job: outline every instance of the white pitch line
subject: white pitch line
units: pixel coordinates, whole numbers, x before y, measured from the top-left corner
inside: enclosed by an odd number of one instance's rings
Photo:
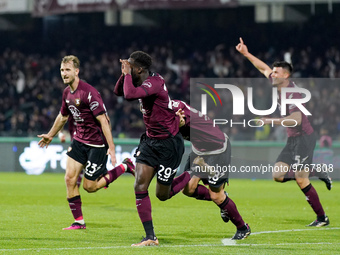
[[[327,227],[323,228],[318,228],[300,229],[282,230],[268,231],[254,232],[250,234],[253,235],[257,235],[264,234],[277,233],[290,232],[309,231],[313,231],[332,230],[336,230],[340,229],[340,227],[336,227],[330,228]],[[256,245],[254,246],[267,245],[271,245],[269,244],[237,244],[235,240],[232,240],[227,238],[221,240],[224,245],[229,246],[237,245],[238,246],[251,246]],[[287,245],[302,244],[314,244],[312,243],[287,243]],[[330,243],[313,243],[316,244],[332,244]],[[270,244],[273,245],[285,245],[283,244]]]
[[[264,231],[251,233],[251,235],[255,235],[271,233],[277,233],[290,232],[309,231],[313,231],[318,230],[316,231],[331,230],[335,230],[340,229],[340,227],[334,227],[328,228],[330,227],[326,227],[322,228],[316,228],[302,229],[298,229],[284,230],[268,231]]]
[[[104,249],[127,249],[129,248],[134,249],[138,249],[143,248],[145,247],[141,247],[121,246],[110,246],[106,247],[74,247],[54,248],[29,248],[9,249],[0,249],[0,253],[2,251],[12,252],[19,251],[53,251],[72,250],[83,250]],[[156,247],[163,248],[161,247],[168,248],[173,248],[194,247],[218,247],[225,246],[222,244],[195,244],[193,245],[169,245],[149,246],[150,247]]]
[[[98,247],[94,247],[96,246],[90,247],[73,247],[53,248],[28,248],[8,249],[0,249],[0,253],[2,251],[25,251],[36,250],[40,251],[53,250],[82,250],[101,249],[110,249],[129,248],[137,249],[140,248],[144,248],[142,247],[133,247],[131,245],[127,246],[118,246]],[[176,248],[189,247],[214,247],[225,246],[222,244],[203,244],[183,245],[162,245],[162,244],[154,247]]]
[[[212,247],[235,246],[274,246],[297,245],[308,245],[312,244],[323,245],[329,245],[340,244],[340,243],[332,243],[326,242],[312,243],[308,242],[304,243],[284,243],[272,244],[268,243],[264,244],[247,244],[237,243],[234,240],[226,239],[233,242],[224,243],[220,244],[204,244],[182,245],[162,245],[156,246],[154,247],[163,248],[179,248],[202,247]],[[95,250],[102,249],[126,249],[130,248],[132,249],[136,249],[145,248],[143,247],[120,246],[109,246],[107,247],[76,247],[54,248],[32,248],[10,249],[0,249],[0,253],[2,251],[6,252],[33,251],[52,251],[73,250],[92,250],[97,249]]]
[[[272,244],[266,243],[268,244],[240,244],[242,243],[236,244],[222,244],[225,246],[277,246],[298,245],[329,245],[340,244],[338,243],[333,243],[325,242],[313,243],[308,242],[304,243],[284,243]]]
[[[226,239],[233,242],[217,244],[204,244],[182,245],[168,245],[150,246],[148,247],[169,248],[181,248],[204,247],[212,247],[235,246],[274,246],[297,245],[308,245],[312,244],[323,245],[329,245],[340,244],[340,243],[332,243],[326,242],[312,243],[308,242],[304,243],[284,243],[272,244],[268,243],[264,244],[247,244],[237,243],[234,240]],[[144,247],[119,246],[109,246],[107,247],[76,247],[54,248],[32,248],[10,249],[0,249],[0,252],[9,252],[32,251],[53,251],[74,250],[90,250],[107,249],[105,250],[112,249],[137,249],[146,248]]]
[[[157,247],[162,248],[162,247],[167,248],[175,248],[198,247],[210,247],[233,246],[272,246],[295,245],[308,245],[312,244],[325,245],[329,245],[340,244],[340,243],[332,243],[326,242],[312,243],[308,242],[304,243],[287,243],[269,244],[271,243],[263,244],[247,244],[237,243],[236,241],[230,239],[222,239],[222,244],[204,244],[182,245],[161,245]],[[130,246],[109,246],[107,247],[75,247],[53,248],[30,248],[8,249],[0,249],[0,252],[31,251],[51,251],[74,250],[82,250],[105,249],[122,249],[133,248]],[[319,231],[326,230],[336,230],[340,229],[340,227],[335,227],[331,228],[325,227],[327,228],[323,228],[299,229],[285,230],[269,231],[255,232],[250,235],[255,235],[271,233],[293,232],[296,231],[311,231],[315,230]],[[135,249],[141,248],[143,247],[132,247]]]

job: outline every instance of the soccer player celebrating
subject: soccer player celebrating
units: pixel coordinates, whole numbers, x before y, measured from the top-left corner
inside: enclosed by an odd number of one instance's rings
[[[214,126],[212,121],[208,116],[204,115],[184,102],[179,100],[172,100],[173,107],[181,118],[180,127],[180,131],[184,139],[191,141],[192,145],[192,151],[188,158],[184,171],[193,171],[191,179],[182,192],[189,197],[193,197],[199,200],[205,200],[212,201],[220,208],[222,219],[226,222],[230,220],[236,226],[237,230],[236,234],[231,238],[234,240],[241,240],[247,237],[251,232],[249,225],[244,222],[234,202],[228,196],[224,190],[225,184],[228,180],[228,176],[229,172],[227,170],[231,161],[231,147],[229,137],[220,130],[218,126]],[[218,165],[222,170],[211,171],[211,166]],[[209,189],[199,183],[202,178],[203,183],[209,185]]]
[[[140,51],[134,51],[128,60],[121,60],[122,75],[117,82],[114,89],[114,93],[119,96],[123,96],[128,100],[132,100],[139,99],[140,107],[143,114],[143,118],[146,128],[146,132],[141,136],[140,143],[136,151],[136,177],[134,186],[136,199],[137,210],[147,236],[140,242],[131,246],[145,246],[158,245],[159,241],[155,235],[153,225],[151,213],[151,204],[148,192],[148,188],[155,173],[157,174],[156,195],[161,201],[165,201],[183,189],[190,179],[190,175],[187,171],[174,179],[177,169],[180,164],[184,149],[183,137],[179,132],[179,117],[173,109],[164,80],[159,74],[150,72],[150,67],[152,64],[152,59],[147,53]]]
[[[75,133],[75,127],[77,124],[73,119],[72,115],[69,115],[69,117],[67,121],[68,125],[68,129],[70,136],[71,142],[73,139],[73,137]],[[64,143],[66,140],[66,136],[63,131],[64,130],[60,130],[58,134],[59,139],[61,143]],[[77,186],[80,187],[82,179],[84,175],[84,171],[82,170],[79,175],[78,179],[77,180]]]
[[[62,104],[60,112],[56,118],[52,127],[47,134],[38,135],[41,139],[38,144],[42,147],[48,147],[55,135],[61,130],[68,119],[69,115],[73,115],[73,120],[77,122],[76,129],[70,146],[67,153],[68,157],[66,167],[65,179],[67,191],[67,199],[75,221],[72,225],[64,230],[85,229],[86,227],[81,208],[82,204],[77,181],[80,173],[85,169],[85,175],[83,187],[88,193],[95,192],[101,188],[106,187],[123,173],[128,172],[134,175],[134,166],[130,159],[125,159],[122,164],[107,172],[106,166],[108,155],[111,155],[111,162],[113,166],[116,164],[115,147],[112,137],[109,118],[99,92],[92,86],[79,79],[79,71],[80,61],[76,56],[70,55],[62,59],[60,71],[62,79],[67,86],[64,90],[62,98]]]
[[[319,227],[329,225],[329,220],[324,211],[316,191],[309,180],[309,167],[313,160],[313,153],[316,143],[316,136],[312,127],[306,116],[299,108],[294,105],[287,105],[287,113],[290,115],[280,118],[262,118],[263,124],[269,124],[280,125],[284,119],[286,124],[295,127],[287,127],[288,140],[286,145],[278,157],[275,164],[275,171],[273,171],[273,177],[276,182],[285,182],[292,179],[288,177],[290,168],[297,165],[302,167],[295,172],[295,179],[297,184],[305,195],[308,202],[316,214],[318,218],[307,226]],[[240,42],[236,47],[237,51],[244,55],[262,74],[269,79],[274,87],[280,92],[282,88],[291,87],[297,86],[289,80],[292,72],[292,65],[285,61],[279,62],[275,62],[272,69],[262,61],[251,54],[241,38]],[[287,97],[292,98],[302,98],[301,93],[287,93]]]

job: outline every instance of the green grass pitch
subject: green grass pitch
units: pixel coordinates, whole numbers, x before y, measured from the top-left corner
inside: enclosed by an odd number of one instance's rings
[[[305,226],[315,219],[315,215],[294,181],[282,184],[269,180],[252,180],[230,179],[230,186],[225,189],[234,201],[244,219],[251,226],[252,234],[247,239],[233,243],[228,240],[236,232],[233,223],[225,223],[220,219],[218,207],[211,202],[201,201],[186,197],[180,193],[168,201],[162,202],[155,197],[155,180],[151,183],[149,192],[152,204],[152,212],[156,234],[160,242],[159,247],[130,247],[131,243],[139,242],[144,232],[135,207],[133,186],[134,178],[125,174],[110,185],[109,189],[99,191],[91,195],[81,190],[84,217],[87,224],[87,230],[63,231],[62,229],[74,222],[66,200],[66,190],[62,174],[45,174],[38,176],[29,176],[23,173],[0,173],[0,254],[165,254],[340,254],[340,182],[334,182],[332,191],[328,191],[321,181],[312,179],[312,182],[318,193],[325,210],[330,219],[330,226],[321,228],[310,228]]]

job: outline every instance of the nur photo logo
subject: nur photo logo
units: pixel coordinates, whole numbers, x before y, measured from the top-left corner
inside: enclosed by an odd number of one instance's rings
[[[201,95],[201,107],[202,105],[201,112],[204,114],[208,113],[207,112],[207,95],[208,94],[211,97],[216,107],[217,105],[217,104],[216,100],[214,96],[215,95],[219,101],[221,106],[223,106],[222,101],[220,96],[215,89],[211,86],[207,84],[200,82],[195,83],[198,84],[205,86],[207,88],[201,88],[203,87],[198,88],[205,92],[208,93],[207,94],[202,94]],[[209,88],[213,93],[213,94],[208,90]]]
[[[216,108],[218,105],[226,107],[228,105],[223,105],[222,100],[224,98],[230,98],[231,94],[232,104],[232,108],[228,109],[228,113],[232,113],[233,116],[237,116],[237,122],[232,119],[227,119],[222,116],[224,109],[219,108],[217,116],[218,118],[213,119],[214,126],[227,124],[231,127],[234,125],[241,125],[244,127],[262,127],[264,124],[264,120],[257,117],[261,117],[273,114],[276,110],[280,111],[281,116],[285,116],[288,115],[290,109],[295,108],[307,116],[313,115],[307,110],[304,104],[310,101],[311,97],[310,91],[304,88],[299,87],[295,85],[292,87],[286,87],[278,91],[277,87],[272,87],[271,92],[272,98],[270,107],[265,109],[256,109],[254,102],[256,95],[253,90],[251,82],[248,82],[251,87],[239,86],[227,82],[226,81],[222,82],[218,80],[211,80],[210,84],[214,84],[209,86],[206,82],[196,81],[196,96],[197,94],[197,85],[202,85],[198,88],[205,93],[200,93],[200,99],[201,113],[207,116],[208,108],[207,96],[208,94],[213,101]],[[292,119],[283,119],[281,122],[281,126],[286,127],[294,127],[298,124],[296,120]],[[256,117],[253,119],[240,119],[239,116],[246,116],[246,106],[248,111]],[[271,123],[272,128],[277,119],[272,119]],[[298,94],[300,96],[293,96]]]

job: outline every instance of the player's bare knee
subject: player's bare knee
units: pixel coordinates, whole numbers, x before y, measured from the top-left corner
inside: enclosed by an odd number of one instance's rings
[[[145,191],[149,188],[148,187],[147,185],[143,183],[139,183],[135,182],[134,185],[134,191],[137,192]]]
[[[183,194],[190,197],[191,196],[193,195],[195,190],[192,190],[188,188],[184,188],[182,191]]]
[[[149,183],[143,179],[140,175],[137,174],[135,178],[134,187],[135,192],[139,192],[148,190]]]
[[[280,161],[275,164],[273,169],[272,176],[273,180],[277,182],[283,182],[284,178],[284,177],[289,170],[289,165],[285,163]]]
[[[194,193],[197,187],[197,185],[190,185],[190,181],[184,188],[182,191],[183,194],[187,196],[192,196]]]
[[[302,189],[309,185],[310,182],[308,178],[296,178],[296,182],[298,186]]]
[[[296,182],[300,187],[303,183],[303,180],[299,178],[296,178]]]
[[[286,173],[277,172],[273,172],[272,175],[273,180],[277,182],[281,182],[283,181],[283,177],[285,174]]]
[[[93,193],[97,191],[98,190],[96,186],[94,185],[89,185],[85,183],[83,185],[84,190],[88,192],[89,193]]]
[[[86,189],[84,186],[84,190],[85,190],[89,193],[93,193],[97,191],[98,190],[90,187],[86,187]]]
[[[65,175],[64,179],[66,184],[66,186],[70,187],[71,186],[75,186],[76,184],[76,179],[73,177],[68,176],[70,175]]]
[[[273,180],[277,182],[282,182],[283,180],[283,178],[281,177],[273,177]]]
[[[170,198],[169,197],[167,194],[156,193],[156,197],[161,201],[165,201]]]
[[[224,191],[224,189],[219,190],[219,188],[215,189],[214,187],[210,187],[209,191],[210,197],[213,202],[218,205],[222,203],[227,197],[227,196]]]
[[[221,200],[221,194],[213,192],[210,192],[210,196],[212,201],[216,203],[217,201]]]
[[[161,201],[167,201],[165,200],[169,199],[170,195],[169,197],[170,190],[164,189],[164,187],[162,188],[158,186],[156,188],[156,197]]]

